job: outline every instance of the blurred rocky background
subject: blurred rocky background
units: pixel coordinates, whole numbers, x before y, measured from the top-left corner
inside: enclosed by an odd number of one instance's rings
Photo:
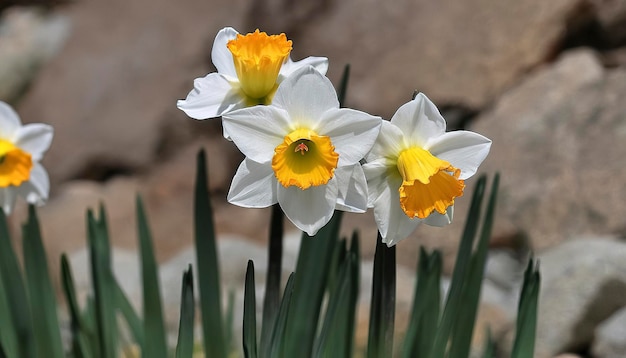
[[[13,104],[25,122],[44,122],[55,126],[55,140],[43,163],[50,174],[52,185],[50,203],[39,210],[52,271],[58,273],[60,253],[70,253],[78,283],[87,287],[88,271],[85,249],[85,210],[104,202],[108,211],[117,274],[134,301],[139,302],[134,203],[137,192],[145,198],[161,271],[168,319],[173,336],[177,326],[181,271],[195,258],[192,248],[192,191],[197,149],[207,149],[224,284],[241,300],[246,259],[254,258],[261,289],[264,269],[269,210],[237,208],[225,202],[230,181],[242,155],[221,136],[220,120],[193,121],[174,106],[192,87],[193,79],[214,71],[209,57],[216,31],[230,25],[244,33],[258,28],[271,33],[285,32],[294,43],[292,57],[327,56],[330,60],[329,78],[337,84],[346,63],[353,69],[346,105],[388,118],[418,89],[437,103],[452,129],[470,129],[493,139],[493,147],[480,172],[502,174],[499,207],[475,336],[476,347],[482,345],[486,324],[499,339],[504,355],[514,323],[520,276],[530,250],[539,257],[543,277],[537,339],[537,357],[572,356],[605,358],[626,356],[626,102],[626,0],[536,0],[516,1],[478,0],[455,1],[401,0],[390,2],[345,0],[216,0],[0,1],[0,98]],[[473,183],[470,178],[466,197],[457,200],[455,222],[445,229],[422,227],[398,246],[398,333],[404,329],[402,318],[410,306],[418,247],[441,248],[450,274]],[[359,227],[364,254],[363,289],[359,319],[360,343],[366,340],[369,276],[376,232],[372,214],[346,215],[343,230],[346,234]],[[284,270],[294,268],[299,235],[289,226]],[[10,219],[16,235],[25,215],[23,203]]]

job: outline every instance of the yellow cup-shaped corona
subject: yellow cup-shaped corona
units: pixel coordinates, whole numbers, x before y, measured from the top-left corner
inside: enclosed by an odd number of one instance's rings
[[[285,136],[284,142],[277,146],[272,161],[272,167],[278,182],[285,187],[296,186],[303,190],[313,186],[325,185],[332,177],[337,166],[339,155],[335,152],[335,148],[332,144],[329,136],[321,136],[313,131],[306,129],[297,129]]]
[[[412,147],[401,152],[397,161],[397,167],[403,181],[399,189],[400,199],[400,204],[405,214],[411,218],[425,219],[434,211],[444,215],[448,207],[454,204],[454,199],[462,195],[465,185],[463,180],[459,180],[460,172],[449,163],[434,156],[427,150],[417,147]]]
[[[9,141],[0,139],[0,188],[5,188],[9,186],[18,186],[29,179],[31,170],[33,166],[31,155],[14,145]]]
[[[255,32],[244,35],[238,34],[236,39],[229,41],[227,46],[233,56],[235,68],[240,84],[242,90],[246,96],[261,103],[266,102],[271,102],[266,99],[272,96],[277,87],[277,80],[281,67],[288,57],[292,48],[292,41],[287,39],[285,34],[275,35],[268,35],[264,32],[260,32],[257,28]]]

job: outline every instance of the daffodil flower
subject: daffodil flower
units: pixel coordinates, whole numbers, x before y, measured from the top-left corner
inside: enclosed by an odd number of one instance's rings
[[[392,246],[410,235],[421,222],[434,226],[444,226],[452,221],[454,200],[463,194],[464,180],[474,175],[490,150],[491,140],[480,135],[469,131],[461,131],[445,132],[446,123],[436,107],[426,96],[420,93],[416,98],[400,107],[389,122],[384,121],[378,138],[370,153],[366,157],[366,162],[363,166],[368,183],[369,201],[368,206],[373,207],[376,222],[383,240],[388,246]]]
[[[212,50],[212,60],[218,72],[210,73],[206,77],[194,79],[194,87],[185,100],[179,100],[176,106],[193,119],[205,119],[219,117],[233,110],[260,104],[270,104],[279,83],[296,70],[310,65],[315,67],[320,73],[325,74],[328,68],[328,59],[324,57],[310,57],[297,62],[291,60],[292,41],[287,39],[285,34],[271,35],[258,31],[242,35],[230,27],[226,27],[217,33]]]
[[[255,208],[264,207],[279,203],[285,214],[297,227],[312,236],[330,220],[335,209],[363,213],[367,208],[367,186],[364,173],[359,162],[372,147],[380,129],[382,119],[356,110],[340,108],[334,88],[327,78],[311,66],[297,71],[279,85],[271,105],[245,108],[223,115],[223,125],[235,144],[246,157],[235,174],[228,195],[228,201],[239,206]]]
[[[46,171],[39,162],[49,147],[53,136],[53,130],[51,126],[44,124],[32,124],[22,125],[19,116],[8,104],[0,101],[0,204],[7,215],[11,213],[18,195],[24,197],[28,203],[40,205],[44,204],[48,197],[49,187],[49,179]]]

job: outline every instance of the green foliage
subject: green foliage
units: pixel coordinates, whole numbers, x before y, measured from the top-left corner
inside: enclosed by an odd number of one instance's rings
[[[221,358],[227,356],[227,348],[225,344],[222,316],[221,293],[219,274],[219,267],[215,239],[215,233],[211,206],[208,188],[208,180],[205,151],[200,151],[197,160],[197,171],[195,192],[194,211],[195,244],[198,269],[198,279],[202,320],[204,349],[208,357]]]
[[[5,215],[3,210],[0,210],[0,277],[2,280],[4,297],[0,301],[6,308],[2,309],[4,312],[3,318],[0,322],[0,338],[2,338],[2,346],[8,356],[23,357],[25,358],[36,357],[33,328],[32,323],[32,316],[29,307],[29,302],[23,278],[15,252],[12,247]]]
[[[33,330],[37,355],[53,358],[63,358],[63,352],[57,312],[57,304],[51,281],[48,274],[49,270],[46,255],[41,238],[39,225],[34,206],[30,205],[29,210],[28,221],[23,226],[23,250],[26,279],[30,300],[30,306],[33,318],[36,318],[36,324],[33,324]]]
[[[396,270],[396,246],[386,247],[379,233],[377,243],[374,260],[373,279],[370,312],[369,332],[368,339],[368,358],[385,357],[391,357],[393,354],[393,346],[395,315]]]
[[[165,327],[164,326],[158,278],[158,269],[155,257],[153,252],[151,235],[148,226],[146,217],[141,199],[138,197],[136,202],[138,223],[139,249],[140,247],[143,289],[144,327],[145,338],[142,347],[143,355],[153,358],[165,358],[167,353]]]
[[[193,288],[193,272],[190,264],[186,272],[184,271],[181,298],[181,308],[179,328],[178,339],[178,343],[176,349],[176,358],[191,358],[193,354],[194,338],[195,304]]]
[[[519,302],[517,324],[517,333],[513,348],[512,358],[530,358],[534,356],[535,336],[537,316],[538,299],[540,284],[540,276],[537,265],[531,257],[525,272],[524,281]]]
[[[254,265],[251,259],[248,262],[245,279],[244,310],[243,317],[243,347],[245,358],[257,358],[256,319],[256,300],[254,280]]]
[[[126,323],[134,343],[144,357],[164,357],[191,358],[194,351],[194,326],[196,310],[192,266],[183,272],[178,340],[175,350],[167,345],[156,262],[147,217],[141,200],[137,199],[138,236],[143,288],[143,316],[138,315],[112,274],[110,244],[105,212],[102,206],[97,216],[89,210],[86,217],[93,291],[84,303],[78,301],[70,262],[64,254],[61,258],[61,283],[70,318],[70,340],[64,353],[57,315],[57,306],[35,210],[30,206],[28,220],[23,226],[23,270],[13,248],[5,216],[0,209],[0,318],[0,357],[57,357],[98,358],[117,357],[128,348],[119,335],[119,323]],[[329,224],[312,237],[303,234],[296,268],[283,288],[281,281],[282,265],[283,213],[277,205],[272,210],[268,249],[269,258],[261,323],[257,324],[256,288],[253,262],[249,261],[246,275],[244,301],[243,341],[240,350],[248,357],[355,357],[355,327],[361,268],[358,233],[354,233],[349,241],[338,236],[342,215],[337,211]],[[468,357],[476,317],[489,240],[495,214],[499,177],[495,176],[483,216],[481,208],[486,192],[486,177],[478,179],[460,246],[448,295],[444,298],[441,293],[442,254],[420,249],[414,298],[404,339],[394,352],[396,248],[385,246],[379,235],[374,260],[367,352],[367,357]],[[208,357],[229,358],[234,297],[231,293],[226,315],[222,313],[219,268],[207,179],[205,153],[198,154],[194,216],[200,308],[204,351]],[[536,263],[531,259],[525,274],[520,300],[516,336],[512,354],[514,358],[533,357],[540,279]],[[495,357],[495,345],[488,332],[483,357]]]

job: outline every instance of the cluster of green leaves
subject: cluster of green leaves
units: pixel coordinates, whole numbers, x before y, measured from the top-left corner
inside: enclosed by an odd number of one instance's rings
[[[61,258],[61,281],[70,318],[71,337],[65,350],[61,338],[56,298],[51,280],[37,216],[33,206],[29,207],[28,221],[23,225],[23,252],[24,270],[22,270],[12,245],[4,212],[0,209],[0,358],[74,357],[87,358],[114,358],[120,356],[122,350],[136,346],[144,357],[157,358],[170,356],[167,342],[158,277],[158,270],[152,245],[151,235],[142,202],[137,198],[138,235],[143,289],[143,319],[138,315],[113,275],[111,265],[111,251],[105,211],[102,205],[97,216],[89,209],[86,218],[93,290],[83,308],[79,305],[70,263],[65,254]],[[179,334],[175,357],[192,357],[194,345],[194,330],[195,308],[193,272],[191,266],[183,273],[182,282]],[[196,219],[198,246],[203,254],[214,253],[209,265],[199,265],[207,272],[214,272],[217,278],[217,263],[210,207],[206,207],[208,200],[207,184],[205,180],[198,187],[197,192],[204,196],[204,200],[197,200]],[[220,315],[219,301],[213,302],[219,293],[219,281],[212,279],[208,273],[200,280],[205,296],[201,302],[209,302],[205,312],[215,312]],[[134,341],[134,345],[119,343],[119,316],[128,327]],[[223,332],[221,326],[215,323],[215,319],[208,319],[209,325],[205,325],[205,333]],[[199,172],[206,178],[203,152],[199,157]]]
[[[0,358],[71,357],[114,358],[129,344],[120,342],[119,325],[126,324],[142,356],[151,358],[168,357],[192,357],[194,349],[194,325],[195,315],[194,282],[191,266],[183,273],[178,341],[175,351],[168,348],[156,264],[149,227],[142,202],[137,198],[138,235],[143,289],[143,313],[138,315],[112,274],[110,245],[105,210],[101,207],[97,215],[88,210],[87,225],[93,291],[81,308],[78,301],[69,260],[63,255],[61,259],[61,280],[70,319],[71,336],[68,347],[63,347],[57,313],[57,305],[35,209],[31,205],[27,222],[23,226],[23,271],[12,246],[5,216],[0,209]],[[281,286],[283,223],[283,213],[277,205],[272,212],[268,250],[269,257],[261,327],[258,331],[255,290],[254,262],[248,262],[245,284],[242,346],[245,357],[355,357],[355,326],[361,268],[358,233],[354,233],[350,239],[340,238],[341,213],[337,212],[329,223],[313,238],[303,234],[296,268],[285,285]],[[366,357],[468,357],[479,301],[480,290],[495,211],[498,182],[496,174],[484,215],[481,208],[485,195],[486,177],[478,179],[458,253],[449,291],[444,301],[441,291],[442,258],[440,252],[420,251],[414,300],[407,330],[398,352],[394,352],[396,247],[387,248],[379,237],[375,253]],[[198,154],[194,214],[199,306],[201,315],[203,349],[206,357],[227,358],[233,353],[232,334],[232,306],[223,312],[218,259],[209,193],[205,153]],[[520,299],[517,327],[512,358],[531,358],[533,354],[540,275],[532,258],[526,272]],[[487,340],[483,357],[496,357],[495,343]]]

